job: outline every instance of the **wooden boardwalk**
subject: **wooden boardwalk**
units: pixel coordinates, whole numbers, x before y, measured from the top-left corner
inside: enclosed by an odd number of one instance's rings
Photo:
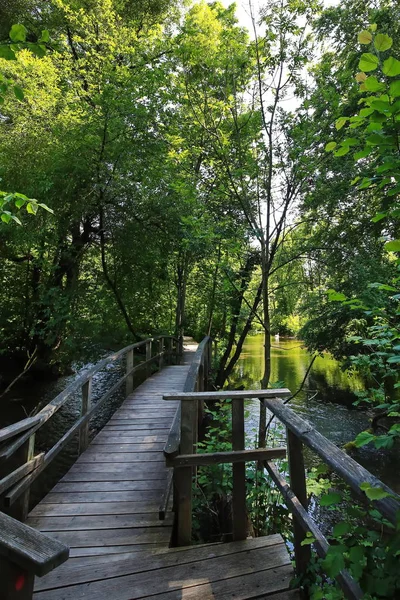
[[[182,391],[189,367],[196,346],[186,349],[184,363],[179,366],[169,366],[149,378],[129,396],[65,476],[30,513],[26,523],[70,546],[70,560],[45,577],[36,579],[34,599],[39,600],[136,600],[141,598],[198,600],[268,598],[278,600],[297,598],[297,592],[287,591],[293,572],[282,538],[278,535],[238,542],[168,549],[172,528],[172,517],[159,522],[158,511],[167,476],[163,451],[176,409],[176,403],[161,400],[164,393]]]

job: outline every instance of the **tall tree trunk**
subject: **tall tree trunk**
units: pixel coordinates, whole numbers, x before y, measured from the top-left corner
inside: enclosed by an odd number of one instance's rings
[[[104,277],[108,285],[113,293],[119,308],[123,316],[128,329],[134,338],[139,342],[140,338],[134,329],[128,313],[118,289],[115,283],[110,276],[106,258],[106,245],[104,227],[104,212],[102,207],[100,207],[99,218],[100,216],[100,231],[99,231],[101,251],[101,259]]]

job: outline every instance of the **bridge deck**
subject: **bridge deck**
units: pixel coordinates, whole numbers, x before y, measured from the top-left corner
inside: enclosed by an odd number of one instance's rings
[[[195,346],[186,351],[184,365],[167,367],[149,378],[130,395],[65,476],[30,513],[27,523],[71,546],[70,559],[63,565],[45,577],[36,580],[34,600],[136,600],[140,598],[198,600],[268,598],[272,600],[297,599],[297,592],[289,592],[288,588],[293,572],[282,538],[278,535],[232,543],[168,549],[172,528],[171,517],[164,522],[158,521],[158,509],[165,486],[167,473],[162,452],[177,405],[162,400],[163,392],[182,391]]]

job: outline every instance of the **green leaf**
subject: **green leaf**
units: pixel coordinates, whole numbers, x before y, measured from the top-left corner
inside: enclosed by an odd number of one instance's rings
[[[371,222],[375,223],[380,221],[385,218],[386,218],[387,214],[387,212],[380,212],[382,213],[377,213],[371,220]]]
[[[390,77],[392,77],[396,76],[400,74],[400,61],[394,58],[394,57],[390,57],[384,61],[382,70],[384,74]]]
[[[10,223],[9,222],[11,219],[11,213],[7,212],[2,212],[0,216],[1,216],[1,220],[6,223]]]
[[[332,152],[330,151],[334,150],[337,145],[337,143],[333,141],[328,143],[327,143],[325,147],[325,151],[328,152]]]
[[[364,482],[360,485],[360,489],[364,491],[369,500],[378,500],[390,496],[390,494],[381,488],[372,486],[369,482]]]
[[[358,41],[360,44],[367,45],[371,43],[373,38],[372,34],[368,31],[366,30],[364,30],[359,33],[358,34]]]
[[[399,97],[400,95],[400,80],[396,80],[390,84],[390,90],[389,92],[392,97]]]
[[[336,129],[339,130],[347,123],[348,119],[347,117],[340,117],[340,118],[336,120],[335,125]]]
[[[24,205],[26,201],[23,199],[17,198],[15,201],[15,206],[19,209]]]
[[[9,45],[1,45],[0,43],[0,58],[2,58],[8,60],[16,60],[16,56],[14,52]]]
[[[325,558],[322,562],[322,567],[330,577],[335,577],[345,568],[344,553],[346,551],[346,547],[343,545],[339,545],[333,546],[333,545],[329,547],[327,554]]]
[[[375,440],[375,436],[367,431],[364,431],[359,434],[355,437],[354,443],[356,447],[361,447]]]
[[[387,251],[396,252],[400,252],[400,240],[394,240],[386,243],[385,242],[384,249]]]
[[[20,24],[14,24],[11,28],[9,35],[10,39],[15,43],[21,42],[25,42],[26,40],[27,30],[24,25]]]
[[[35,55],[40,58],[43,58],[46,54],[46,48],[44,45],[31,43],[32,44],[28,44],[28,47],[31,52]]]
[[[43,30],[41,33],[41,35],[38,41],[40,43],[48,43],[50,40],[50,35],[48,30]]]
[[[347,138],[341,142],[341,145],[344,146],[354,146],[358,144],[359,142],[360,141],[356,138]]]
[[[333,529],[333,537],[337,538],[346,534],[350,531],[351,527],[349,523],[344,521],[336,524]]]
[[[368,147],[358,152],[353,155],[354,159],[357,161],[368,156],[371,153],[372,149]]]
[[[375,36],[374,43],[376,50],[383,52],[391,48],[393,44],[393,42],[392,38],[385,34],[380,33]]]
[[[327,292],[329,301],[344,301],[348,298],[342,293],[334,291],[336,290],[331,289],[330,288]]]
[[[334,156],[336,157],[340,157],[345,155],[349,153],[350,149],[350,147],[348,146],[341,146],[338,150],[334,152]]]
[[[14,93],[17,99],[21,101],[25,100],[24,99],[24,93],[21,87],[16,85],[16,86],[13,87]]]
[[[48,212],[52,214],[54,214],[54,210],[47,206],[46,204],[42,203],[38,203],[37,205],[42,208]]]
[[[36,215],[38,209],[38,205],[36,203],[28,202],[26,209],[28,213]]]
[[[335,505],[340,503],[342,499],[342,497],[339,493],[333,492],[320,497],[320,506],[330,506]]]
[[[364,82],[366,90],[374,92],[381,91],[385,90],[386,86],[381,82],[379,82],[375,76],[370,76]],[[364,110],[365,111],[369,109],[363,109],[363,111],[360,111],[360,116],[365,116],[361,114]]]
[[[359,63],[359,68],[361,71],[368,72],[372,71],[376,69],[379,63],[379,60],[377,56],[371,53],[363,53],[361,56]]]

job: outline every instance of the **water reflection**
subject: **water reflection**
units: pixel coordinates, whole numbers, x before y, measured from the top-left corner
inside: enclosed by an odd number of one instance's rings
[[[355,409],[352,404],[356,398],[353,393],[363,388],[362,380],[352,373],[342,370],[339,363],[329,355],[317,357],[307,378],[302,392],[290,404],[300,414],[307,419],[325,436],[339,446],[353,440],[358,433],[369,427],[369,420],[371,416],[368,412]],[[271,374],[271,382],[281,382],[282,386],[290,389],[293,393],[298,390],[305,376],[312,357],[298,340],[281,338],[280,340],[273,339]],[[260,381],[263,375],[263,348],[264,338],[261,334],[248,337],[232,377],[229,382],[230,387],[242,386],[246,389],[261,389]],[[400,453],[397,448],[389,452],[367,446],[356,451],[354,458],[379,477],[394,489],[400,492],[400,483],[396,475]],[[249,445],[257,432],[259,407],[258,401],[248,402],[249,417],[247,425],[247,438]],[[308,461],[313,462],[313,457],[309,453]]]

